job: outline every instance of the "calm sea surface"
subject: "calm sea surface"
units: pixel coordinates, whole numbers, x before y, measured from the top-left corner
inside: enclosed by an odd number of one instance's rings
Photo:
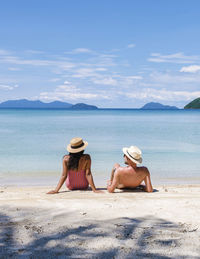
[[[143,153],[143,164],[149,168],[154,183],[177,183],[177,178],[179,183],[200,183],[200,110],[157,111],[131,110],[106,110],[84,111],[54,110],[0,110],[0,185],[12,184],[42,184],[40,185],[56,184],[62,169],[61,163],[63,154],[67,154],[66,146],[72,137],[80,136],[89,142],[86,152],[90,154],[92,158],[92,170],[95,182],[99,184],[104,184],[110,173],[112,165],[116,162],[123,164],[123,159],[122,148],[126,146],[135,145],[141,148]]]

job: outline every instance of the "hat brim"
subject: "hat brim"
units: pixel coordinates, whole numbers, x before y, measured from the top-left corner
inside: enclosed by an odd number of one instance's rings
[[[139,160],[134,159],[131,157],[130,156],[127,152],[128,148],[126,147],[125,146],[122,150],[125,155],[132,161],[137,164],[141,164],[142,162],[142,158],[138,159]]]
[[[88,142],[87,141],[83,141],[84,145],[79,148],[75,149],[76,148],[71,148],[71,145],[69,144],[66,149],[67,149],[68,152],[73,153],[77,153],[82,151],[88,146]]]

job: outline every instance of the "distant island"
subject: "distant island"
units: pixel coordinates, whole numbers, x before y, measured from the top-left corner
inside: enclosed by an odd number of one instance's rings
[[[151,102],[144,105],[144,106],[139,109],[148,110],[175,110],[179,109],[175,106],[164,105],[159,103],[153,102]]]
[[[32,101],[24,99],[19,99],[21,100],[10,100],[0,103],[0,109],[62,109],[81,110],[95,110],[99,108],[96,106],[90,105],[83,103],[72,104],[64,102],[56,101],[48,103],[45,103],[38,100],[34,101]]]
[[[55,101],[47,103],[43,102],[39,100],[33,100],[35,101],[24,99],[19,99],[17,100],[10,100],[0,103],[0,109],[59,109],[80,110],[95,110],[100,109],[96,106],[83,103],[72,104],[67,102]],[[156,102],[150,102],[138,109],[143,110],[176,110],[180,109],[175,106],[164,105],[160,103]],[[200,109],[200,97],[196,99],[185,105],[184,109]]]
[[[197,98],[189,103],[183,108],[185,109],[200,109],[200,97],[198,98]]]

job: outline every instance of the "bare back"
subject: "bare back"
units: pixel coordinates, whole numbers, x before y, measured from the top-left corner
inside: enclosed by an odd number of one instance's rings
[[[79,162],[78,167],[77,169],[73,169],[72,171],[83,171],[81,170],[86,171],[88,169],[90,169],[91,165],[91,160],[90,155],[86,154],[83,154],[80,158]],[[67,166],[69,159],[69,155],[66,155],[64,158],[64,159],[66,163]]]
[[[139,186],[148,174],[148,169],[145,167],[140,167],[134,168],[130,166],[126,166],[128,167],[119,167],[117,168],[118,180],[119,184],[125,187],[131,187],[133,188]]]
[[[78,169],[78,171],[81,170],[87,171],[85,170],[90,169],[91,165],[91,160],[90,155],[86,154],[83,154],[80,159],[79,162]]]
[[[117,162],[114,166],[111,173],[111,177],[107,184],[107,190],[110,192],[114,192],[115,188],[134,188],[138,186],[144,181],[145,185],[144,190],[148,192],[152,192],[153,188],[151,182],[150,175],[149,171],[147,167],[137,167],[137,164],[130,159],[125,155],[124,154],[124,158],[125,164],[129,165],[128,166],[124,167],[121,167]]]

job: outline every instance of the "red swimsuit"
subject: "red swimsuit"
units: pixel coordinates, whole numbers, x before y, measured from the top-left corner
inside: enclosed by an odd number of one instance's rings
[[[82,190],[87,189],[89,184],[86,177],[86,172],[83,170],[78,171],[80,172],[70,170],[68,173],[67,179],[66,181],[66,185],[68,189],[73,190],[78,190],[76,189]]]

